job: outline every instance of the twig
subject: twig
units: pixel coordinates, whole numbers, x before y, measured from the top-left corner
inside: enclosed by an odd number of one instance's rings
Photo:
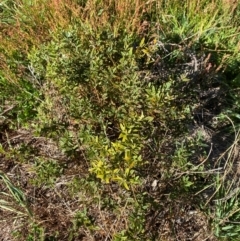
[[[0,114],[0,116],[2,116],[13,109],[15,106],[16,108],[16,105],[12,105],[14,106],[11,106],[5,110]]]

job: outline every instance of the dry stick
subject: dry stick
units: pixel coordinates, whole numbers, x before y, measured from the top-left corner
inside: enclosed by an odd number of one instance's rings
[[[229,150],[229,154],[228,157],[224,166],[224,170],[225,170],[228,163],[232,156],[233,150],[233,149],[238,142],[238,141],[240,130],[237,132],[234,124],[231,119],[227,116],[226,116],[228,120],[229,120],[233,127],[235,135],[235,139],[233,144],[218,158],[217,163]],[[204,206],[205,207],[212,199],[219,190],[221,188],[222,184],[221,183],[213,194],[208,200]],[[238,187],[236,191],[235,189],[226,197],[225,196],[224,200],[227,198],[228,199],[232,197],[239,189]],[[229,170],[227,170],[224,174],[222,180],[224,180],[229,172]],[[231,185],[232,185],[231,183],[230,187],[231,189]]]
[[[211,143],[211,145],[208,155],[200,164],[196,166],[197,168],[204,164],[209,158],[211,153],[212,153],[213,143]]]
[[[179,174],[174,180],[178,179],[185,174],[198,174],[200,173],[205,174],[212,173],[216,171],[223,169],[221,168],[214,168],[216,169],[212,169],[207,171],[187,171]],[[202,162],[198,165],[195,167],[198,168],[206,162],[209,158],[212,151],[213,142],[212,144],[211,142],[211,147],[207,157],[205,158],[203,162]]]
[[[229,199],[235,195],[240,189],[239,186],[238,188],[240,182],[240,178],[238,181],[236,186],[237,186],[235,189],[230,192],[232,186],[233,186],[235,179],[235,178],[237,175],[237,173],[235,173],[234,177],[226,193],[230,193],[225,197],[220,199],[212,200],[215,201],[225,201]],[[227,161],[225,165],[224,164],[224,169],[225,169],[229,159],[233,156],[232,155],[234,148],[238,141],[238,139],[237,139],[239,136],[239,130],[236,134],[236,137],[234,142],[230,149]],[[224,177],[225,179],[226,175],[230,172],[230,170],[225,173]]]
[[[228,220],[229,218],[230,217],[236,213],[240,211],[240,208],[238,208],[238,209],[228,215],[228,216],[221,220],[220,224],[219,222],[220,225],[226,222],[226,221],[230,221]],[[231,221],[231,223],[232,223],[232,222]]]
[[[206,206],[212,199],[219,190],[221,188],[222,184],[220,184],[216,190],[208,200],[204,206],[205,208]],[[231,156],[232,151],[232,147],[235,143],[234,141],[234,144],[229,148],[228,149],[228,150],[223,153],[225,154],[229,149],[230,154],[227,159],[226,164],[225,164],[224,169],[226,168],[226,165],[228,163]],[[224,180],[226,177],[229,171],[226,171],[226,173],[225,171],[222,179]],[[222,154],[221,156],[223,156]]]
[[[208,174],[213,173],[217,171],[219,171],[223,169],[224,168],[214,168],[216,169],[211,169],[207,171],[188,171],[181,173],[174,179],[172,180],[176,180],[183,176],[183,175],[188,174],[188,175],[193,174]],[[216,172],[218,173],[220,172]]]
[[[225,197],[220,199],[217,199],[213,200],[214,202],[221,201],[226,201],[230,199],[236,194],[237,194],[240,189],[238,186],[237,188],[236,188]],[[239,185],[239,182],[238,183]]]
[[[214,183],[210,184],[210,185],[206,187],[194,194],[194,196],[196,196],[205,190],[212,186],[214,186]]]
[[[13,109],[13,108],[17,106],[18,105],[15,105],[11,106],[5,110],[0,114],[0,116],[2,116]]]

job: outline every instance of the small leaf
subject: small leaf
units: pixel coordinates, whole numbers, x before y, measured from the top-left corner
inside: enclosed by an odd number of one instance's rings
[[[145,38],[142,38],[141,43],[140,41],[139,47],[143,47],[145,43]]]
[[[123,182],[123,186],[124,186],[126,190],[129,190],[129,187],[126,182]]]
[[[123,123],[122,125],[120,122],[120,125],[121,131],[125,131],[126,129]]]

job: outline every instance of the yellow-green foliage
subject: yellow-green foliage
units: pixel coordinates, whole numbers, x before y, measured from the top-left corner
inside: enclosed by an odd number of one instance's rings
[[[110,141],[107,145],[103,146],[99,145],[99,139],[97,138],[95,139],[94,148],[98,146],[99,151],[96,152],[96,160],[93,160],[92,165],[90,171],[96,174],[96,176],[106,183],[113,181],[117,182],[121,185],[123,185],[128,191],[130,186],[138,183],[138,178],[139,178],[136,174],[136,168],[140,167],[141,165],[146,164],[146,160],[142,160],[141,152],[143,145],[144,137],[140,134],[142,130],[141,124],[152,119],[146,118],[143,115],[139,116],[132,116],[133,124],[127,123],[120,123],[120,131],[119,138],[115,141]]]

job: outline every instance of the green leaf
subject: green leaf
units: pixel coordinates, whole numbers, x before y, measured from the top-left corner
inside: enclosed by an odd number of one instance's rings
[[[144,46],[145,42],[145,38],[144,36],[141,40],[140,44],[139,45],[140,49],[141,48]]]
[[[129,190],[129,186],[128,186],[127,182],[123,182],[123,184],[126,190]]]

